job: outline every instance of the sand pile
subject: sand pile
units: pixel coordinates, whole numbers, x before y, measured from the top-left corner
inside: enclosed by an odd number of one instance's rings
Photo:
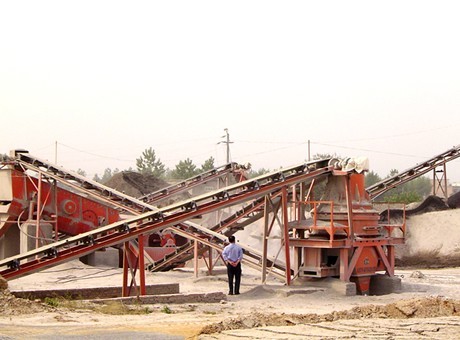
[[[356,307],[350,310],[342,311],[336,311],[325,314],[273,314],[253,313],[206,326],[201,330],[201,334],[207,334],[218,333],[226,330],[243,329],[270,326],[289,326],[300,324],[328,322],[346,319],[365,319],[388,318],[397,319],[422,318],[448,316],[460,316],[460,301],[448,299],[441,297],[428,297],[405,300],[385,305],[371,305]]]
[[[437,196],[432,195],[427,197],[424,201],[415,207],[410,209],[406,208],[405,213],[406,217],[429,212],[436,211],[441,211],[450,209],[448,203],[443,199]],[[403,209],[387,209],[380,213],[380,221],[386,221],[388,216],[388,211],[390,214],[390,218],[393,219],[393,218],[398,219],[402,218],[404,213]]]
[[[407,219],[406,223],[407,227],[406,245],[397,247],[397,266],[419,266],[435,268],[436,267],[451,267],[460,265],[460,209],[450,209],[445,211],[441,211],[431,212],[413,216]]]
[[[454,194],[449,197],[447,203],[449,207],[453,209],[460,208],[460,191]]]
[[[131,171],[124,171],[114,175],[111,179],[103,184],[132,197],[139,197],[153,192],[161,189],[170,185],[167,182],[150,174],[142,174],[137,172]]]
[[[417,214],[430,212],[433,211],[440,211],[449,209],[449,207],[445,201],[445,200],[437,196],[430,195],[421,204],[413,209],[407,210],[406,213],[408,216]]]

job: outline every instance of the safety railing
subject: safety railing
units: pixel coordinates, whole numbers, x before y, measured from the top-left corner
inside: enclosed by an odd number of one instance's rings
[[[339,231],[343,231],[346,233],[347,239],[350,235],[349,230],[349,225],[338,224],[334,222],[334,201],[305,201],[303,204],[310,205],[313,224],[308,229],[312,232],[315,230],[319,230],[326,231],[329,236],[329,241],[331,244],[334,242],[336,233]],[[327,209],[321,212],[319,210],[320,205],[324,205],[329,206],[328,212]],[[318,216],[319,214],[328,215],[329,219],[319,219]],[[323,223],[317,223],[321,221]]]
[[[378,225],[388,233],[384,236],[391,238],[396,237],[400,237],[405,238],[406,232],[406,205],[402,203],[381,202],[383,203],[374,203],[374,207],[379,207],[380,215],[380,220]],[[396,230],[400,231],[402,235],[396,235]]]

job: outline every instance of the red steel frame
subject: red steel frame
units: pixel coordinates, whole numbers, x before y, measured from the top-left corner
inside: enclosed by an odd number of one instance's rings
[[[447,170],[445,164],[448,162],[460,157],[460,144],[446,151],[397,174],[394,176],[383,180],[367,188],[366,189],[371,199],[373,200],[387,191],[433,170],[433,194],[436,194],[436,187],[437,185],[446,196],[447,194]],[[443,178],[439,179],[437,178],[436,169],[442,166],[443,168]]]
[[[51,245],[42,247],[25,254],[0,261],[0,268],[6,264],[9,268],[0,272],[7,279],[36,271],[67,260],[80,257],[101,248],[116,245],[143,235],[148,234],[175,225],[179,224],[192,218],[230,206],[252,200],[278,190],[284,187],[288,187],[300,182],[330,173],[334,166],[325,166],[316,170],[310,170],[308,164],[297,167],[289,168],[282,172],[263,177],[259,179],[247,181],[240,184],[231,186],[210,195],[206,195],[150,212],[119,222],[61,241],[56,242]],[[31,256],[35,257],[41,253],[41,257],[33,259],[25,263],[19,263]],[[289,240],[285,238],[285,248],[288,254]],[[290,275],[286,280],[290,282]],[[54,249],[51,255],[50,249]],[[286,203],[286,197],[283,201]]]
[[[2,166],[16,167],[20,169],[22,174],[29,178],[31,184],[35,186],[35,190],[38,194],[38,199],[36,213],[36,236],[37,241],[36,248],[40,246],[38,243],[42,208],[42,184],[44,180],[49,181],[53,181],[53,187],[55,191],[55,207],[54,211],[51,215],[56,216],[55,227],[55,237],[57,241],[58,233],[64,231],[59,229],[57,219],[59,215],[57,206],[58,202],[57,196],[58,190],[62,193],[68,193],[68,191],[58,188],[56,184],[58,181],[78,192],[83,192],[87,195],[107,203],[106,205],[95,204],[102,209],[110,209],[108,205],[117,207],[137,215],[146,210],[157,210],[153,206],[120,193],[89,180],[81,176],[29,155],[24,151],[15,152],[16,157],[13,161],[2,162]],[[169,195],[188,189],[199,184],[210,180],[217,179],[234,171],[240,173],[240,167],[235,163],[231,163],[222,167],[214,169],[183,182],[171,191],[155,193],[150,198],[156,201],[163,199]],[[123,247],[125,268],[138,268],[139,264],[144,261],[144,257],[139,258],[139,253],[142,254],[135,244],[131,243],[129,247]],[[38,180],[26,175],[26,170],[32,170],[38,174]],[[139,248],[143,248],[143,236],[138,240]],[[49,188],[45,203],[51,191]],[[75,231],[74,234],[81,234],[81,231]],[[112,218],[109,223],[115,222]],[[133,280],[131,280],[131,288],[133,285]],[[63,223],[64,227],[69,223]],[[135,273],[136,269],[130,272]],[[37,180],[39,184],[34,184]],[[31,210],[29,215],[33,215]],[[147,253],[143,255],[149,257]],[[140,266],[144,267],[143,262]],[[137,256],[138,260],[134,260]],[[118,214],[116,220],[118,220]]]
[[[369,218],[361,212],[357,213],[353,210],[359,207],[359,203],[353,202],[350,182],[351,176],[363,176],[358,174],[335,171],[334,176],[342,176],[346,178],[345,182],[347,221],[346,225],[335,225],[336,218],[333,207],[336,202],[330,201],[307,201],[299,204],[308,204],[313,206],[313,223],[307,227],[310,231],[323,230],[327,232],[328,239],[300,238],[291,238],[290,243],[297,253],[304,249],[317,249],[317,251],[307,251],[303,256],[308,257],[307,253],[312,255],[321,256],[321,250],[335,249],[339,250],[339,268],[331,268],[317,267],[317,275],[321,277],[339,275],[341,280],[348,281],[352,279],[356,282],[358,290],[363,293],[368,293],[370,277],[380,271],[385,271],[388,276],[394,276],[394,246],[405,242],[405,222],[399,225],[387,223],[363,228],[382,228],[386,230],[387,235],[382,234],[365,236],[357,236],[354,226]],[[329,225],[318,225],[317,208],[320,204],[330,206],[330,214],[327,218]],[[336,231],[344,231],[346,236],[339,239],[335,239]],[[399,229],[403,234],[397,237],[392,233],[395,229]],[[301,226],[300,220],[296,223],[290,223],[291,227]],[[302,257],[299,253],[298,257]]]
[[[354,215],[352,195],[349,181],[350,173],[333,170],[335,165],[327,165],[327,160],[315,162],[316,170],[309,169],[309,165],[295,167],[223,188],[209,194],[200,196],[153,211],[141,214],[137,208],[128,209],[137,216],[96,229],[37,249],[25,254],[0,261],[0,268],[8,265],[8,269],[0,270],[0,274],[8,279],[21,276],[73,258],[77,258],[101,248],[120,244],[124,245],[123,295],[130,294],[131,288],[135,288],[138,294],[145,294],[145,266],[143,252],[143,236],[168,228],[173,228],[175,232],[195,241],[193,246],[195,257],[199,252],[198,242],[205,245],[207,249],[222,250],[224,244],[215,242],[201,230],[192,233],[186,229],[194,226],[185,222],[190,219],[231,206],[251,201],[253,208],[244,211],[243,215],[236,215],[224,224],[218,224],[213,231],[218,232],[235,225],[241,218],[257,211],[264,207],[264,223],[264,238],[262,254],[259,254],[262,264],[262,281],[266,279],[268,259],[267,254],[267,239],[276,220],[283,229],[283,244],[285,259],[284,276],[286,284],[291,284],[293,272],[298,271],[297,262],[291,270],[290,249],[303,248],[339,249],[340,262],[339,275],[342,280],[348,281],[353,277],[367,276],[370,272],[359,272],[363,267],[359,265],[363,255],[374,257],[377,262],[373,272],[383,270],[390,276],[394,276],[394,245],[404,243],[405,225],[398,226],[389,224],[382,226],[388,232],[389,237],[376,237],[364,239],[355,236],[354,224],[358,216]],[[317,179],[331,175],[347,177],[346,184],[347,226],[334,225],[334,212],[330,217],[330,225],[321,227],[314,224],[310,229],[325,229],[329,235],[328,242],[289,236],[289,229],[298,229],[302,223],[300,219],[302,208],[299,203],[293,211],[298,211],[292,222],[289,218],[290,197],[294,201],[300,197],[311,196],[312,188]],[[337,230],[346,231],[346,239],[334,239]],[[402,231],[403,237],[392,237],[393,230],[398,228]],[[127,241],[138,238],[138,249]],[[140,271],[140,291],[134,276]],[[147,210],[152,207],[141,202],[135,202]],[[312,185],[306,194],[305,185],[308,181]],[[333,212],[334,201],[320,203],[330,205]],[[207,268],[213,270],[211,257]],[[311,201],[314,207],[318,205],[320,201]],[[128,273],[131,273],[132,279],[128,282]],[[273,214],[271,222],[269,216],[270,210]],[[48,177],[58,180],[48,173]],[[113,203],[112,196],[107,201]],[[281,212],[281,221],[277,215]]]

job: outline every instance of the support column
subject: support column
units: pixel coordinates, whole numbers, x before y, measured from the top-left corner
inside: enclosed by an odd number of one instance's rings
[[[289,237],[288,214],[288,205],[287,188],[283,186],[282,193],[282,208],[283,220],[284,242],[285,253],[286,269],[286,284],[289,285],[291,284],[291,279],[290,256]]]
[[[142,295],[146,295],[145,273],[145,269],[144,248],[144,237],[142,234],[138,236],[139,252],[138,257],[139,255],[139,259],[138,263],[139,265],[140,283],[140,294]]]
[[[340,280],[345,281],[349,281],[348,271],[349,257],[349,249],[347,248],[341,248],[340,251]]]
[[[123,249],[123,279],[122,292],[122,296],[124,297],[128,296],[128,269],[129,265],[128,254],[127,254],[129,247],[129,242],[127,241],[128,242],[124,242]]]
[[[41,207],[42,185],[42,175],[41,171],[38,175],[38,186],[37,201],[36,208],[37,206],[36,213],[36,217],[35,244],[35,248],[39,248],[40,246],[39,242],[40,232],[41,211]]]
[[[195,278],[198,278],[198,241],[196,240],[194,240],[194,274]]]
[[[433,169],[433,195],[441,194],[446,200],[448,198],[447,185],[447,172],[446,163],[443,164],[443,168],[444,169],[440,170]],[[443,174],[440,176],[438,176],[438,172],[439,173]],[[439,190],[441,192],[438,192],[438,188]]]
[[[387,248],[387,256],[389,263],[390,267],[392,268],[392,272],[391,273],[387,273],[390,277],[394,276],[395,260],[395,249],[394,245],[388,245]]]
[[[269,201],[268,196],[265,196],[264,213],[264,227],[262,241],[262,281],[263,285],[266,281],[267,277],[267,261],[268,241],[267,237],[268,239],[269,211]]]
[[[54,198],[54,215],[55,213],[54,220],[54,237],[55,241],[58,241],[59,239],[59,234],[58,215],[58,187],[56,178],[53,182]]]
[[[208,274],[211,275],[213,274],[213,262],[212,249],[209,245],[208,248],[208,257],[209,263]]]

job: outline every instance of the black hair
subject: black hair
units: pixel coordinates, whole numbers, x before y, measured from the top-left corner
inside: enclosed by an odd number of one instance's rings
[[[228,237],[229,242],[231,243],[235,243],[235,236],[232,235]]]

